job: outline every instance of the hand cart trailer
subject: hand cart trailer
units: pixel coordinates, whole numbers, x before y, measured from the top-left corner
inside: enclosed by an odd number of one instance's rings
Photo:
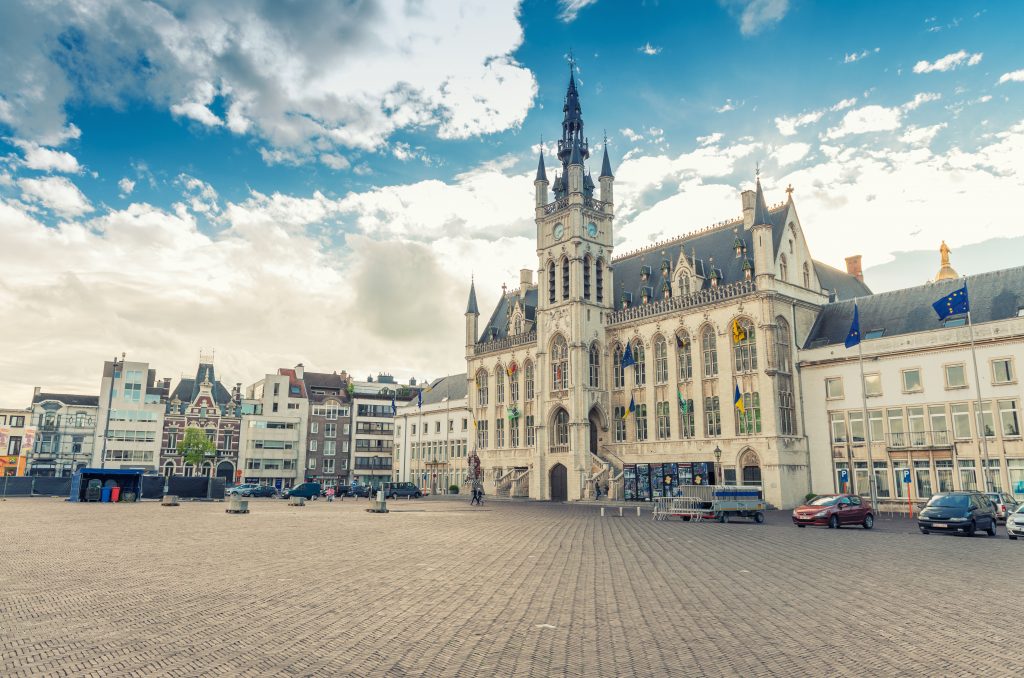
[[[663,520],[673,516],[696,522],[713,519],[723,523],[734,517],[752,518],[756,523],[764,523],[764,512],[767,506],[762,497],[762,489],[758,486],[721,486],[699,485],[681,485],[677,489],[677,496],[656,498],[653,513],[654,520]]]

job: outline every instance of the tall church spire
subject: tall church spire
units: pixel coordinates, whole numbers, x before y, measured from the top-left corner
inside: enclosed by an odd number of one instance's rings
[[[756,183],[756,191],[754,213],[753,225],[769,224],[768,217],[768,211],[758,175]]]
[[[540,181],[547,182],[546,172],[545,168],[544,159],[544,154],[543,143],[539,155],[539,161],[535,181]]]
[[[572,154],[573,145],[579,145],[579,152],[583,160],[589,158],[589,151],[587,141],[583,134],[584,125],[579,95],[572,70],[575,62],[570,62],[570,78],[563,107],[562,135],[558,143],[558,156],[564,167],[568,165]]]
[[[472,314],[479,315],[479,313],[475,290],[475,281],[471,281],[471,287],[467,305],[466,314]]]

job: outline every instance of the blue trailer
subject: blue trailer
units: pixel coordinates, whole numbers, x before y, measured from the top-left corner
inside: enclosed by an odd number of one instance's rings
[[[141,499],[144,470],[140,469],[108,469],[84,468],[79,470],[73,475],[68,502],[100,501],[98,497],[94,499],[90,496],[89,488],[91,481],[96,481],[100,488],[120,487],[120,497],[124,497],[126,493],[133,493],[136,499]]]

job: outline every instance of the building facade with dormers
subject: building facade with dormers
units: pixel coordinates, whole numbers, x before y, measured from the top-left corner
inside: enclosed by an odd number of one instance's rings
[[[537,233],[537,280],[529,269],[521,271],[519,289],[504,291],[483,328],[473,284],[465,316],[468,402],[474,424],[476,449],[491,491],[557,501],[588,498],[596,485],[620,498],[646,500],[676,493],[680,484],[717,482],[761,484],[767,500],[782,507],[799,503],[810,486],[809,451],[799,406],[801,396],[794,359],[823,305],[832,300],[871,294],[859,275],[859,261],[850,259],[846,273],[815,261],[809,251],[793,197],[769,208],[760,183],[740,195],[742,217],[620,256],[613,255],[614,178],[606,147],[596,185],[583,166],[590,153],[576,84],[570,76],[558,149],[561,171],[549,182],[542,155],[534,184]],[[621,368],[627,345],[637,364]],[[737,388],[745,405],[742,414],[733,401]]]

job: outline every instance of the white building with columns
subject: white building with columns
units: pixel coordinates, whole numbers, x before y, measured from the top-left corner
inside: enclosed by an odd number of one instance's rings
[[[398,405],[394,426],[395,435],[394,452],[395,461],[394,472],[396,480],[412,482],[434,494],[447,493],[452,485],[463,486],[466,478],[469,443],[474,434],[466,397],[466,374],[460,374],[437,379],[424,389],[421,407],[417,398]]]

